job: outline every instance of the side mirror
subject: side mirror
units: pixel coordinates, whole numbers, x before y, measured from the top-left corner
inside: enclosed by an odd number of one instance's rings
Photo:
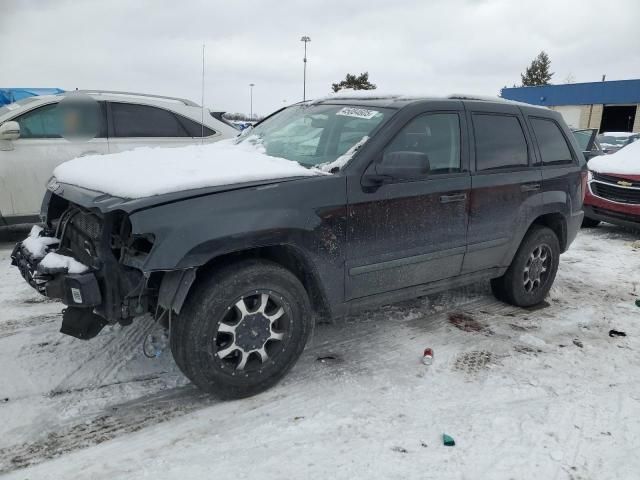
[[[13,121],[8,121],[0,125],[0,140],[11,140],[16,139],[20,137],[20,126],[17,122]]]
[[[380,163],[375,166],[375,170],[377,175],[396,180],[407,180],[421,178],[426,176],[430,169],[429,157],[425,153],[410,151],[397,151],[395,152],[389,152],[384,154]]]

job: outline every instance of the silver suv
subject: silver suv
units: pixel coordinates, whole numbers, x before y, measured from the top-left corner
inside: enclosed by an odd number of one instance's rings
[[[239,132],[221,117],[189,100],[136,93],[104,91],[77,91],[54,95],[30,97],[0,108],[0,226],[37,221],[47,182],[56,166],[77,157],[96,154],[116,153],[142,146],[159,146],[174,147],[203,142],[209,143],[236,136]],[[90,122],[72,108],[59,108],[65,105],[76,105],[67,99],[83,97],[93,103],[95,111]],[[76,126],[93,130],[89,135],[69,136],[67,132]]]

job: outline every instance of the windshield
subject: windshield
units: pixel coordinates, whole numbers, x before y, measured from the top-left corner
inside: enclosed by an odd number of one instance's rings
[[[306,167],[320,167],[326,170],[338,169],[346,162],[359,146],[363,144],[375,129],[391,116],[391,110],[385,108],[336,105],[305,105],[291,106],[269,118],[238,139],[238,143],[249,142],[261,145],[267,155],[295,161]]]

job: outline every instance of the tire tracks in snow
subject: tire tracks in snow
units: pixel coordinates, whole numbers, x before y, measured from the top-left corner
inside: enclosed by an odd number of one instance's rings
[[[121,435],[136,432],[144,428],[164,422],[216,403],[214,399],[191,386],[177,388],[129,402],[113,406],[103,413],[89,420],[84,419],[49,433],[37,441],[0,449],[0,474],[27,467],[61,456],[70,452],[105,442]]]

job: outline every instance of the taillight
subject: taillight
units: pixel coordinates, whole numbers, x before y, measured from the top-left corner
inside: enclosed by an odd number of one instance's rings
[[[589,173],[591,173],[586,170],[582,170],[584,171],[581,171],[581,178],[582,198],[582,202],[584,202],[586,194],[587,184]]]

